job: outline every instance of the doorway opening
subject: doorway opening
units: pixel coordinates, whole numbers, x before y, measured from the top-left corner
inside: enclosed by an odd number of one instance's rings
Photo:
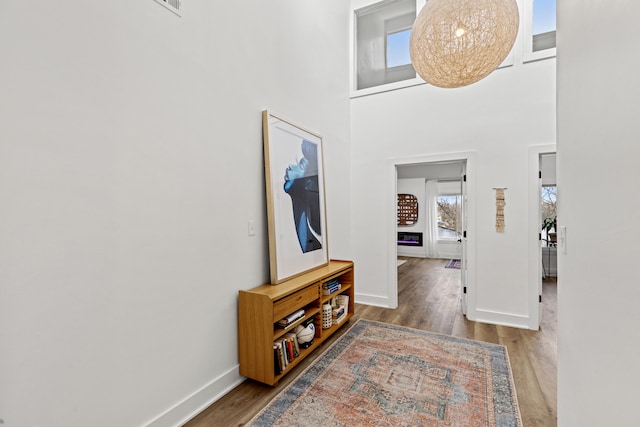
[[[529,146],[529,234],[528,249],[529,329],[538,330],[543,322],[543,300],[545,292],[543,285],[545,277],[555,289],[557,277],[557,261],[556,214],[557,195],[556,180],[556,144]],[[547,325],[552,325],[555,319],[548,319]]]
[[[394,183],[393,248],[390,252],[393,257],[393,295],[397,296],[398,268],[407,261],[413,259],[432,259],[442,261],[434,263],[408,263],[402,268],[406,269],[419,264],[424,271],[414,273],[426,278],[430,273],[424,266],[434,266],[428,268],[450,268],[454,280],[458,282],[459,296],[463,314],[467,315],[467,309],[470,292],[469,281],[469,267],[476,262],[469,262],[468,251],[469,241],[468,237],[470,197],[469,192],[470,172],[473,172],[473,153],[459,153],[450,155],[430,156],[420,159],[394,160]]]
[[[556,171],[556,157],[555,153],[546,153],[540,155],[540,172],[539,176],[541,180],[540,202],[541,244],[542,272],[542,280],[557,278],[557,194]]]
[[[557,222],[557,207],[558,199],[556,173],[556,152],[551,153],[540,153],[539,158],[539,203],[540,245],[540,257],[542,269],[539,279],[539,292],[543,299],[550,292],[557,293],[558,279],[557,257],[558,253]],[[550,316],[550,313],[544,313],[542,304],[540,303],[539,316],[540,327],[556,324],[557,319],[545,318]]]

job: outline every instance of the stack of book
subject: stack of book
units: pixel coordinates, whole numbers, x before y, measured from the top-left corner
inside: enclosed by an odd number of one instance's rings
[[[277,326],[281,328],[286,328],[297,320],[305,316],[305,309],[301,309],[297,311],[280,320],[277,322]]]
[[[344,294],[342,294],[335,297],[336,306],[343,306],[346,308],[348,307],[349,301],[349,296]]]
[[[322,288],[323,286],[323,295],[329,295],[338,291],[342,288],[337,278],[324,283],[323,282]]]
[[[336,325],[342,322],[346,317],[348,312],[348,308],[349,296],[342,294],[335,297],[335,305],[332,311],[332,324]]]
[[[275,341],[273,346],[274,358],[274,366],[275,374],[278,375],[284,371],[287,365],[300,355],[300,349],[296,334],[291,332],[286,334],[281,338]]]

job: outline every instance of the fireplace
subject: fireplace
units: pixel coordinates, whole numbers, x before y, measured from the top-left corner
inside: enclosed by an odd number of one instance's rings
[[[423,233],[419,232],[398,232],[397,243],[398,245],[407,246],[423,246]]]

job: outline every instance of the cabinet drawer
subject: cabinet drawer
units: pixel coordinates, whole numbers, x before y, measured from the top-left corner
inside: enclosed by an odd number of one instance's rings
[[[313,301],[318,299],[319,295],[319,284],[315,284],[279,300],[274,303],[273,308],[274,315],[273,319],[274,323],[308,304]]]

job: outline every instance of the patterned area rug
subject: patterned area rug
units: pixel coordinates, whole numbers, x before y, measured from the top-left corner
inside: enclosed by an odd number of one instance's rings
[[[459,259],[450,259],[445,266],[445,268],[461,269],[461,260]]]
[[[443,335],[371,321],[359,320],[250,422],[246,426],[377,426],[518,427],[522,426],[506,348],[502,346]]]

